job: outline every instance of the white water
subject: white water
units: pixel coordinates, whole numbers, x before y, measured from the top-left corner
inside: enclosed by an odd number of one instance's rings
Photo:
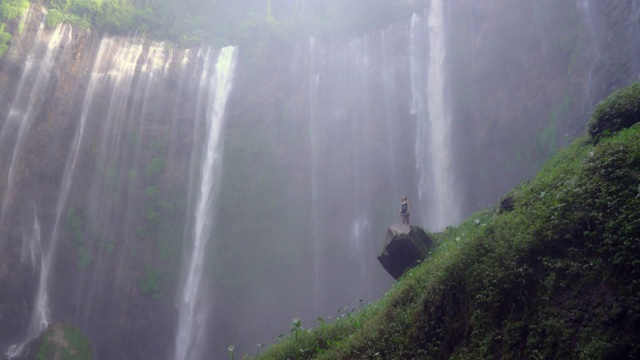
[[[593,20],[593,16],[591,12],[591,9],[590,0],[581,0],[581,6],[580,6],[583,13],[587,27],[588,32],[592,39],[595,39],[595,29]]]
[[[22,155],[26,140],[33,125],[36,116],[41,107],[44,96],[49,89],[49,85],[53,79],[54,67],[59,54],[66,49],[68,44],[72,41],[72,28],[67,25],[59,25],[49,37],[45,32],[44,27],[42,22],[38,31],[35,43],[29,54],[7,118],[3,125],[0,134],[0,142],[4,145],[8,141],[16,141],[10,156],[7,184],[2,195],[3,201],[0,216],[0,221],[11,201],[17,166]]]
[[[14,147],[8,172],[8,180],[2,207],[2,213],[1,218],[10,202],[16,167],[29,132],[32,126],[41,101],[48,88],[49,83],[52,79],[53,70],[56,59],[72,40],[71,26],[61,25],[56,28],[49,38],[44,32],[44,27],[41,25],[34,48],[27,61],[8,118],[3,127],[0,139],[10,136],[12,130],[6,131],[8,125],[18,126],[17,134],[13,132],[16,137],[16,142]],[[33,238],[29,246],[30,258],[35,269],[36,257],[36,250],[40,256],[39,284],[25,343],[10,346],[5,355],[10,358],[22,355],[26,342],[38,336],[49,324],[49,310],[47,286],[52,261],[56,246],[56,239],[54,235],[47,246],[43,246],[40,240],[40,226],[34,204],[34,223]],[[36,49],[46,43],[46,49],[40,61],[35,61],[39,56]],[[25,256],[25,250],[23,247],[23,260]]]
[[[42,257],[41,234],[40,223],[38,217],[36,207],[34,203],[33,207],[34,213],[34,223],[30,234],[23,234],[23,246],[21,260],[23,266],[27,258],[30,260],[30,264],[35,271],[37,267],[38,263],[42,264]],[[24,355],[26,343],[34,337],[29,336],[27,340],[22,343],[11,345],[5,353],[5,358],[10,359]]]
[[[320,224],[319,183],[319,145],[317,137],[313,135],[318,132],[316,119],[318,115],[320,83],[319,64],[316,63],[321,60],[311,57],[310,62],[309,87],[309,136],[311,147],[311,202],[310,206],[311,212],[311,240],[313,244],[314,257],[313,261],[314,271],[314,308],[318,311],[320,288],[320,277],[321,267],[320,260],[318,255],[321,251],[321,242],[319,224]],[[309,45],[308,53],[312,57],[316,52],[316,38],[309,38]]]
[[[423,224],[432,230],[439,230],[460,220],[459,207],[453,183],[452,170],[451,118],[446,105],[445,88],[445,62],[446,48],[443,4],[441,0],[432,0],[427,19],[428,31],[429,54],[426,78],[421,66],[417,62],[422,39],[418,33],[422,20],[416,14],[412,19],[411,27],[412,79],[412,88],[414,95],[414,112],[417,116],[416,165],[419,174],[418,193]],[[426,92],[422,91],[423,81],[427,81]]]
[[[73,175],[80,153],[80,146],[82,142],[86,123],[88,120],[88,111],[93,94],[101,77],[92,76],[89,83],[85,96],[84,104],[79,123],[75,133],[72,147],[66,162],[56,208],[56,218],[49,243],[43,254],[43,258],[39,283],[34,309],[31,322],[29,329],[29,338],[34,338],[43,330],[47,327],[50,322],[49,285],[50,285],[50,271],[53,265],[58,241],[61,221],[65,213],[67,200],[72,186]],[[110,47],[101,46],[99,50],[97,59],[102,59]],[[95,62],[93,74],[98,73],[99,62]],[[118,72],[111,75],[119,75],[122,73]],[[121,77],[115,76],[116,80]]]
[[[208,93],[205,99],[207,106],[206,116],[207,126],[205,145],[205,153],[203,157],[195,156],[201,159],[196,179],[191,179],[191,184],[196,186],[196,207],[191,246],[185,282],[178,305],[179,315],[179,326],[176,338],[175,360],[197,359],[203,346],[208,304],[201,293],[205,251],[213,227],[212,220],[214,214],[216,198],[218,193],[221,170],[222,143],[221,138],[226,103],[231,89],[234,70],[236,63],[236,48],[228,47],[221,50],[215,66],[215,73],[211,78],[206,71],[202,74],[202,81],[206,82]],[[211,56],[210,52],[207,57]]]
[[[37,211],[35,203],[33,205],[34,217],[33,226],[30,232],[23,234],[23,245],[21,257],[21,263],[24,265],[27,259],[29,259],[31,267],[35,270],[37,269],[38,261],[42,253],[41,240],[41,229]]]
[[[586,108],[591,109],[595,104],[592,94],[593,80],[593,75],[595,64],[600,56],[598,49],[599,48],[597,35],[595,29],[593,15],[591,11],[591,7],[590,0],[580,0],[579,11],[580,9],[582,14],[583,22],[585,26],[589,37],[586,43],[592,43],[592,49],[587,51],[589,55],[588,57],[593,63],[590,67],[585,86],[586,102]]]
[[[116,220],[114,214],[124,213],[128,215],[130,211],[129,202],[124,207],[118,202],[116,185],[123,186],[123,182],[105,180],[105,174],[124,173],[135,167],[138,151],[133,155],[126,153],[131,141],[127,141],[136,130],[140,133],[145,113],[145,99],[153,85],[152,80],[163,76],[171,59],[167,57],[162,43],[153,43],[148,46],[139,38],[126,39],[116,38],[103,38],[99,46],[89,82],[82,105],[78,138],[83,138],[82,133],[87,122],[93,124],[92,131],[84,136],[90,139],[98,167],[93,173],[91,189],[86,198],[90,200],[88,211],[86,211],[86,222],[91,224],[92,231],[101,234],[114,234],[113,224],[117,222],[125,235],[118,234],[120,239],[130,239],[127,232],[130,223]],[[75,296],[76,308],[80,319],[79,324],[90,329],[97,291],[103,286],[113,286],[114,291],[123,284],[117,282],[109,284],[103,277],[105,273],[113,274],[115,279],[121,279],[117,274],[131,270],[128,263],[112,258],[116,265],[112,265],[114,269],[105,269],[104,252],[98,252],[97,256],[91,259],[93,271],[86,272],[87,276],[80,284],[79,294]],[[88,242],[85,249],[92,249]],[[122,241],[122,247],[126,247],[126,241]],[[106,111],[102,110],[106,103]]]

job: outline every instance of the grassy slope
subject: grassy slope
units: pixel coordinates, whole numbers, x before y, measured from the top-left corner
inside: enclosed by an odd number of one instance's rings
[[[378,302],[358,311],[351,311],[330,324],[320,320],[314,330],[298,329],[263,353],[259,358],[270,359],[435,359],[546,358],[605,359],[639,358],[640,354],[640,124],[593,143],[586,136],[577,140],[547,163],[535,179],[522,185],[505,197],[513,201],[513,209],[497,209],[476,213],[459,226],[434,235],[438,241],[438,249],[428,261],[408,273]],[[615,94],[596,109],[595,115],[608,106],[627,94]]]

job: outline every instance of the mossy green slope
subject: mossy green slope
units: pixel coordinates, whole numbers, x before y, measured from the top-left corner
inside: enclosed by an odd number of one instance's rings
[[[265,351],[260,359],[566,359],[617,359],[640,357],[640,123],[594,142],[584,135],[546,164],[536,178],[507,194],[513,207],[476,213],[460,225],[432,235],[437,239],[437,249],[429,261],[405,274],[383,298],[362,310],[348,313],[330,324],[321,322],[314,330],[295,330],[296,336],[289,336]]]

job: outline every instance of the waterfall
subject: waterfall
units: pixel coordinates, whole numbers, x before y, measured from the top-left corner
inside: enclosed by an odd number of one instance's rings
[[[387,276],[377,262],[380,237],[389,225],[398,221],[397,208],[401,195],[413,190],[413,120],[408,114],[410,92],[407,88],[408,72],[406,49],[409,43],[404,37],[408,29],[405,23],[398,23],[376,32],[359,36],[336,36],[325,38],[313,38],[298,47],[307,57],[297,56],[305,64],[293,67],[305,70],[296,76],[304,80],[306,100],[308,141],[309,204],[308,287],[305,291],[314,307],[308,311],[326,315],[335,306],[351,304],[360,299],[369,300],[380,294]]]
[[[89,118],[94,126],[91,136],[98,168],[92,177],[86,220],[95,233],[115,239],[122,239],[121,246],[131,252],[129,239],[135,238],[130,219],[134,217],[137,202],[134,195],[135,178],[141,162],[140,158],[146,134],[142,130],[143,126],[150,123],[153,112],[150,108],[157,105],[151,98],[161,93],[161,88],[174,55],[164,43],[147,43],[142,39],[105,38],[101,40],[96,59],[82,108],[81,125]],[[99,294],[110,286],[115,288],[126,287],[119,274],[126,271],[134,271],[134,267],[127,258],[117,257],[115,266],[107,261],[104,246],[97,249],[96,239],[88,239],[79,249],[87,254],[93,251],[91,258],[93,269],[83,281],[76,299],[78,316],[87,329],[94,321],[96,301],[101,306]],[[110,285],[104,278],[105,274],[117,274]],[[120,224],[116,229],[112,224]],[[106,105],[106,111],[100,111]]]
[[[44,24],[40,24],[35,43],[28,57],[7,118],[2,128],[0,139],[3,143],[15,136],[15,143],[8,168],[8,177],[0,217],[0,222],[11,200],[16,168],[37,114],[40,109],[54,79],[54,68],[61,52],[65,50],[72,39],[71,27],[67,25],[59,25],[48,38],[44,31]],[[22,355],[26,342],[38,336],[49,324],[49,310],[47,284],[56,247],[56,238],[51,239],[47,245],[40,242],[40,226],[34,204],[34,220],[33,239],[29,240],[28,250],[35,269],[36,258],[36,250],[40,256],[39,271],[39,281],[32,315],[25,342],[21,344],[11,345],[5,355],[10,358]],[[26,249],[23,248],[23,258]],[[40,249],[35,249],[36,244]]]
[[[203,345],[207,314],[209,306],[202,292],[202,280],[204,268],[206,246],[212,234],[213,220],[221,172],[222,140],[221,135],[226,104],[231,89],[234,70],[236,63],[236,47],[226,47],[221,50],[216,61],[214,75],[210,77],[206,71],[202,76],[202,84],[206,91],[201,100],[206,102],[206,137],[203,144],[204,155],[196,154],[194,158],[200,160],[193,167],[190,192],[195,196],[195,215],[193,221],[193,234],[190,240],[191,246],[185,278],[178,305],[179,315],[179,325],[176,338],[175,360],[200,358],[200,353]],[[204,64],[209,63],[210,51]]]
[[[30,233],[23,234],[23,245],[21,259],[21,263],[24,264],[28,258],[30,260],[30,264],[34,271],[37,269],[38,261],[37,257],[41,256],[42,252],[41,239],[41,228],[35,203],[33,205],[34,219],[32,228],[30,229]]]
[[[0,169],[5,169],[5,162],[9,162],[6,166],[7,179],[5,187],[0,195],[3,199],[0,215],[0,224],[8,206],[11,202],[16,170],[24,150],[24,147],[34,122],[55,79],[55,66],[61,52],[65,51],[72,39],[72,30],[70,25],[58,25],[50,35],[46,34],[42,22],[38,30],[34,44],[25,62],[21,78],[0,134],[0,142],[3,148],[10,143],[14,144],[11,150],[0,155]]]
[[[409,51],[411,90],[412,97],[411,108],[411,113],[415,118],[417,124],[415,146],[416,166],[418,181],[417,185],[419,201],[417,205],[421,205],[425,196],[427,195],[427,184],[430,167],[428,149],[426,144],[428,131],[428,114],[425,106],[426,98],[425,87],[424,85],[427,80],[423,64],[423,60],[425,51],[423,44],[427,41],[423,33],[422,19],[415,12],[412,16],[410,26],[410,47]],[[422,219],[423,225],[427,225],[427,217],[423,215]],[[428,214],[428,209],[421,209],[423,214]]]
[[[316,38],[309,38],[308,51],[310,57],[309,86],[309,135],[311,150],[311,157],[310,161],[311,169],[311,202],[310,206],[311,216],[311,238],[314,257],[312,260],[314,269],[313,279],[314,283],[314,306],[318,310],[320,287],[320,273],[321,269],[320,260],[321,247],[320,224],[320,201],[318,188],[319,160],[319,142],[317,137],[313,135],[318,133],[317,126],[317,119],[320,86],[319,59],[316,59]]]
[[[459,206],[453,184],[451,130],[451,118],[447,108],[445,92],[446,72],[444,61],[446,52],[443,4],[441,0],[433,0],[430,6],[427,22],[429,50],[428,63],[425,76],[422,64],[416,61],[421,52],[420,43],[424,41],[420,32],[422,18],[414,15],[411,26],[412,86],[414,97],[413,111],[416,115],[418,126],[416,145],[416,166],[419,174],[418,195],[423,224],[432,230],[439,230],[460,220]],[[422,88],[426,80],[426,91]]]
[[[593,14],[592,16],[591,9],[590,0],[580,0],[580,7],[582,11],[584,17],[588,32],[592,39],[595,39],[595,28],[593,18]]]

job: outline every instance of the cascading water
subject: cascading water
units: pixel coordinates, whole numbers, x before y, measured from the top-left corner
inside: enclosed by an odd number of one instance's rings
[[[311,202],[310,206],[311,216],[311,238],[314,257],[313,261],[314,271],[313,279],[314,283],[314,307],[318,309],[320,290],[320,276],[321,266],[319,256],[321,253],[320,222],[319,218],[320,214],[320,201],[318,189],[319,162],[318,164],[319,139],[313,135],[317,133],[317,125],[318,99],[320,87],[320,79],[318,59],[311,57],[309,66],[311,70],[309,76],[309,135],[311,150],[311,158],[310,162],[311,168]],[[316,38],[309,38],[309,54],[315,54],[316,50]]]
[[[70,25],[59,25],[48,37],[44,30],[44,23],[41,23],[33,46],[25,62],[24,69],[12,103],[0,133],[0,142],[4,148],[10,142],[14,143],[12,150],[0,155],[0,168],[3,172],[8,174],[5,187],[2,194],[2,208],[0,214],[0,224],[8,206],[11,200],[16,168],[23,153],[24,146],[38,112],[42,107],[45,96],[50,90],[50,86],[55,79],[55,66],[61,52],[65,51],[72,39],[72,30]]]
[[[583,23],[587,31],[588,38],[583,42],[586,44],[591,44],[591,49],[587,50],[589,54],[588,57],[594,65],[599,57],[598,50],[598,36],[595,29],[594,19],[592,13],[590,0],[581,0],[579,6],[579,10],[583,19]],[[586,96],[585,97],[585,111],[589,111],[595,105],[594,102],[592,93],[593,87],[593,74],[595,66],[591,64],[587,78],[585,89]]]
[[[4,193],[0,223],[10,201],[12,194],[15,170],[22,154],[23,148],[35,119],[35,115],[42,106],[44,95],[50,90],[49,86],[53,79],[54,66],[61,52],[65,51],[72,38],[71,27],[67,25],[59,25],[48,38],[44,32],[44,24],[41,25],[36,37],[36,41],[27,61],[13,102],[9,111],[9,115],[3,126],[0,141],[8,140],[11,135],[15,136],[15,142],[7,172],[8,176],[6,189]],[[40,241],[40,227],[37,217],[37,213],[34,204],[34,235],[37,239],[38,252],[40,256],[39,271],[39,282],[35,302],[29,327],[26,336],[27,341],[37,337],[41,331],[48,326],[50,319],[47,285],[56,248],[56,240],[55,235],[44,246]],[[23,354],[24,347],[24,343],[10,346],[6,353],[7,357],[12,358]],[[30,256],[35,267],[35,243],[31,243]]]
[[[406,114],[406,102],[398,99],[404,90],[404,83],[398,80],[405,74],[406,64],[403,56],[393,51],[398,47],[396,35],[403,30],[400,25],[365,36],[322,39],[312,38],[305,46],[305,66],[295,66],[306,70],[307,99],[309,146],[310,245],[309,249],[313,272],[309,277],[313,279],[313,288],[309,289],[314,305],[313,314],[326,314],[335,306],[353,304],[360,299],[370,300],[380,293],[385,277],[376,260],[379,234],[396,220],[396,202],[402,194],[400,190],[411,191],[411,177],[403,165],[414,158],[407,148],[406,136],[411,132],[411,120]],[[350,284],[347,290],[344,283]]]
[[[206,71],[201,78],[207,91],[199,101],[206,102],[206,135],[201,145],[196,145],[195,149],[201,149],[205,154],[194,154],[194,159],[201,160],[192,162],[190,197],[196,203],[188,262],[182,291],[178,301],[179,323],[176,339],[175,360],[200,359],[203,345],[207,314],[210,307],[202,291],[202,281],[205,258],[205,249],[211,236],[213,225],[212,221],[215,210],[221,172],[222,140],[222,130],[226,104],[231,89],[236,59],[236,47],[226,47],[221,50],[215,63],[215,74],[210,78]],[[213,56],[211,51],[206,55],[205,66],[209,69],[213,62],[208,59]]]
[[[36,338],[46,326],[63,318],[69,319],[91,335],[94,323],[119,327],[128,314],[131,296],[139,292],[144,274],[153,265],[148,258],[155,249],[138,240],[165,230],[167,235],[155,235],[166,245],[167,237],[182,229],[178,215],[162,229],[148,230],[150,226],[159,226],[152,217],[172,206],[158,197],[159,175],[167,162],[162,153],[167,152],[175,164],[188,164],[188,153],[183,150],[165,150],[166,134],[171,133],[171,140],[179,145],[185,142],[185,129],[194,129],[185,118],[193,118],[197,124],[211,119],[211,148],[218,150],[222,116],[230,82],[228,78],[235,64],[235,51],[223,50],[215,73],[212,51],[206,51],[208,59],[202,55],[192,56],[189,51],[171,51],[162,43],[147,43],[143,39],[105,38],[97,43],[94,63],[89,75],[74,125],[75,132],[70,142],[61,176],[53,217],[44,229],[47,234],[39,247],[40,223],[34,206],[34,229],[23,237],[23,256],[25,260],[34,257],[40,261],[38,284],[27,339]],[[124,333],[113,337],[110,342],[98,342],[98,351],[108,357],[119,357],[136,338]],[[208,203],[205,198],[198,206],[199,242],[207,238],[205,231],[208,213],[202,213]],[[73,280],[64,281],[52,273],[68,270],[68,261],[76,256],[78,261]],[[180,85],[177,93],[167,94],[164,86],[170,74]],[[10,346],[7,357],[17,357],[27,350],[25,343]],[[166,107],[174,114],[172,119],[158,121],[158,115]],[[208,152],[207,162],[219,168],[219,154]],[[107,294],[117,298],[122,306],[114,309]],[[84,194],[72,190],[78,183],[90,190]],[[200,296],[197,281],[187,290]],[[204,182],[211,184],[210,172],[203,169]],[[55,250],[61,246],[66,248],[67,255]],[[55,292],[63,285],[68,293]],[[196,275],[192,272],[189,277],[191,286]],[[133,275],[142,266],[143,275]],[[170,255],[159,255],[167,263]],[[193,136],[200,137],[197,129]],[[175,324],[167,323],[165,329]],[[150,331],[142,324],[143,331]],[[146,216],[140,220],[140,212]],[[195,310],[195,318],[201,314]],[[81,165],[84,171],[76,170]],[[195,263],[204,261],[201,257]]]
[[[429,50],[428,66],[425,78],[421,62],[416,61],[421,51],[419,45],[423,40],[418,33],[422,19],[415,14],[411,21],[412,84],[414,103],[413,111],[416,115],[418,123],[416,143],[416,165],[419,177],[418,191],[419,201],[423,224],[432,230],[439,230],[460,220],[459,206],[454,187],[452,170],[451,119],[447,109],[445,93],[446,71],[444,64],[446,54],[444,16],[443,4],[441,0],[433,0],[430,6],[427,22]],[[422,89],[426,80],[426,92]]]
[[[23,246],[22,250],[21,263],[24,265],[27,259],[29,259],[31,267],[36,270],[42,253],[41,238],[41,228],[35,203],[33,205],[33,225],[28,233],[23,234]]]
[[[151,98],[159,92],[157,88],[163,82],[168,70],[166,65],[171,64],[172,54],[163,43],[146,44],[142,39],[105,38],[101,41],[82,109],[81,125],[88,116],[98,125],[89,136],[93,141],[97,162],[101,167],[93,176],[86,221],[90,223],[94,232],[112,238],[133,239],[135,228],[127,219],[134,217],[138,200],[132,196],[122,199],[123,194],[133,192],[144,141],[140,139],[142,126],[149,123],[150,107],[155,105]],[[102,245],[93,261],[94,269],[86,278],[76,299],[78,316],[87,327],[96,320],[92,314],[102,304],[96,300],[108,285],[103,279],[105,273],[114,273],[108,263],[109,252]],[[132,265],[124,259],[119,259],[116,273],[127,270],[132,271]],[[118,276],[113,286],[126,286]],[[129,241],[123,241],[121,247],[126,248],[130,245]],[[81,251],[92,251],[88,243]],[[121,179],[119,174],[127,174],[127,181]],[[107,112],[100,111],[107,101]],[[113,223],[122,224],[114,229]]]

